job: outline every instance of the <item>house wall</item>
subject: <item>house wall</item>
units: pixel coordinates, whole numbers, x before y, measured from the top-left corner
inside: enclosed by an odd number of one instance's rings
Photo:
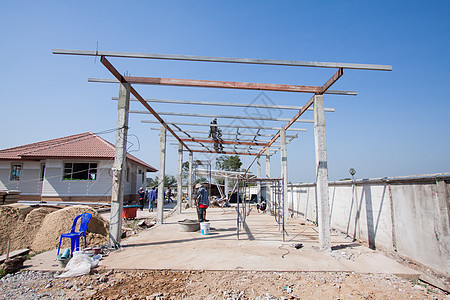
[[[9,190],[20,190],[22,195],[34,195],[39,194],[42,188],[42,182],[40,179],[40,174],[41,162],[29,161],[0,161],[0,189]],[[19,181],[10,181],[11,166],[16,163],[22,165],[21,177]]]
[[[112,167],[113,161],[95,161],[86,160],[86,162],[98,162],[97,176],[96,180],[63,180],[63,172],[64,162],[72,161],[74,162],[79,160],[71,160],[49,159],[41,162],[27,161],[17,161],[23,165],[20,181],[10,181],[10,176],[12,161],[0,161],[0,189],[17,190],[21,191],[21,200],[37,200],[44,199],[56,201],[81,201],[86,202],[93,201],[110,202],[112,178],[109,174]],[[145,170],[134,163],[130,162],[128,163],[130,170],[129,181],[125,181],[124,191],[125,201],[137,199],[137,195],[138,187],[145,186],[142,180],[142,175],[137,174],[139,169]],[[45,173],[43,182],[40,180],[41,164],[45,164]]]
[[[107,161],[90,161],[86,160],[86,162],[97,162],[97,176],[96,180],[63,180],[63,170],[64,162],[73,161],[76,160],[62,160],[48,159],[46,162],[45,176],[43,184],[42,197],[65,197],[72,196],[85,197],[87,196],[100,197],[112,194],[110,188],[112,184],[112,179],[109,173],[111,166]]]
[[[417,177],[402,179],[364,180],[341,182],[329,182],[331,227],[342,232],[355,239],[367,243],[370,247],[395,252],[402,256],[413,260],[427,266],[440,274],[450,275],[450,267],[449,200],[448,190],[450,177]],[[289,208],[293,216],[317,222],[317,205],[314,184],[302,184],[289,186]]]

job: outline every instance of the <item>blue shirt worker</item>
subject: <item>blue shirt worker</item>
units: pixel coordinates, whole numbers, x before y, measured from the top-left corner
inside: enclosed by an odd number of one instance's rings
[[[149,193],[148,195],[149,205],[149,212],[153,212],[155,202],[157,198],[157,190],[155,190],[155,187],[152,187],[152,189]]]
[[[139,193],[139,200],[140,210],[143,210],[144,204],[145,195],[145,191],[143,187],[142,186],[139,190],[138,195]]]
[[[206,211],[210,204],[208,193],[207,191],[202,184],[198,183],[194,188],[198,189],[196,196],[196,203],[198,210],[198,216],[199,222],[206,222],[210,221],[206,219]]]

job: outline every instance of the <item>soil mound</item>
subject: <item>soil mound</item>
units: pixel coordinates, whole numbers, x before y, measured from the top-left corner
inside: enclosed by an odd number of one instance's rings
[[[100,245],[106,244],[108,241],[109,222],[99,215],[95,210],[88,206],[77,206],[69,207],[59,210],[52,208],[41,208],[33,209],[29,206],[16,204],[0,206],[0,254],[6,254],[8,239],[10,242],[10,251],[26,248],[29,248],[37,252],[51,250],[57,248],[59,243],[60,234],[70,232],[71,227],[74,219],[79,214],[87,212],[93,215],[88,227],[87,242],[89,246]],[[63,239],[62,247],[66,248],[70,248],[70,239]],[[84,243],[84,241],[79,242]]]
[[[34,251],[46,251],[54,249],[58,247],[61,234],[70,232],[74,218],[78,215],[84,213],[91,213],[92,217],[89,223],[87,234],[87,243],[89,246],[107,244],[108,240],[108,235],[109,223],[92,208],[88,206],[81,206],[77,206],[69,207],[53,212],[45,216],[41,226],[37,232],[32,244],[31,247]],[[63,239],[62,248],[70,248],[70,239]],[[79,227],[79,223],[78,221],[77,231]]]

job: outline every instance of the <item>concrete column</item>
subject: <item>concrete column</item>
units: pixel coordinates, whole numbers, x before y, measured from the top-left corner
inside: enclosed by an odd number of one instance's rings
[[[193,176],[193,152],[189,152],[189,165],[188,184],[188,191],[189,197],[188,199],[189,207],[193,207],[194,204],[193,199],[193,184],[192,180]]]
[[[450,257],[450,226],[449,228],[450,220],[450,204],[449,193],[447,189],[447,185],[446,180],[438,179],[436,183],[437,187],[437,204],[434,210],[434,218],[436,223],[435,228],[435,234],[438,240],[438,246],[440,251],[444,257]],[[449,277],[448,259],[447,262],[447,271],[446,276]]]
[[[109,247],[117,247],[120,245],[122,224],[122,216],[124,192],[124,180],[126,168],[126,149],[127,139],[130,92],[130,85],[126,83],[121,83],[119,91],[118,111],[117,116],[117,126],[115,152],[115,158],[112,170],[113,180],[112,184],[111,201],[110,233],[109,238]]]
[[[160,135],[160,157],[159,162],[158,183],[158,187],[157,210],[157,224],[162,224],[163,222],[164,195],[164,189],[165,167],[166,145],[166,136],[167,128],[165,124],[161,124]]]
[[[288,225],[289,216],[289,212],[288,189],[288,185],[287,162],[287,158],[286,135],[286,131],[283,127],[280,131],[281,154],[281,177],[283,180],[283,209],[284,223]]]
[[[266,186],[266,202],[267,206],[266,210],[270,212],[271,211],[272,203],[271,204],[272,195],[271,182],[268,182]],[[270,147],[267,147],[266,152],[266,178],[271,178],[270,159]]]
[[[226,198],[227,196],[228,198],[229,188],[229,178],[227,177],[225,177],[224,182],[225,187],[224,189]]]
[[[178,168],[177,187],[177,212],[180,213],[181,213],[182,207],[182,173],[183,153],[183,146],[181,142],[179,142],[178,151]]]
[[[261,183],[259,180],[257,183],[257,199],[258,203],[261,203]],[[257,159],[257,178],[261,178],[261,165],[260,156],[258,156]]]
[[[315,145],[316,167],[316,183],[317,181],[316,190],[316,196],[318,207],[318,218],[319,240],[319,249],[327,251],[331,251],[330,217],[328,180],[327,157],[327,153],[325,129],[324,99],[324,95],[315,95],[314,102],[314,125]]]

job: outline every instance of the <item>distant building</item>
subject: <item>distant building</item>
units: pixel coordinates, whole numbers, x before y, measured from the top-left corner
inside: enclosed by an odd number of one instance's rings
[[[99,202],[109,202],[111,197],[112,176],[111,169],[113,165],[115,153],[115,146],[91,132],[79,134],[2,150],[0,150],[0,190],[21,190],[20,200],[25,200]],[[127,154],[127,166],[125,172],[124,201],[136,199],[138,190],[141,186],[145,187],[146,177],[146,172],[156,172],[156,169],[132,155]]]

